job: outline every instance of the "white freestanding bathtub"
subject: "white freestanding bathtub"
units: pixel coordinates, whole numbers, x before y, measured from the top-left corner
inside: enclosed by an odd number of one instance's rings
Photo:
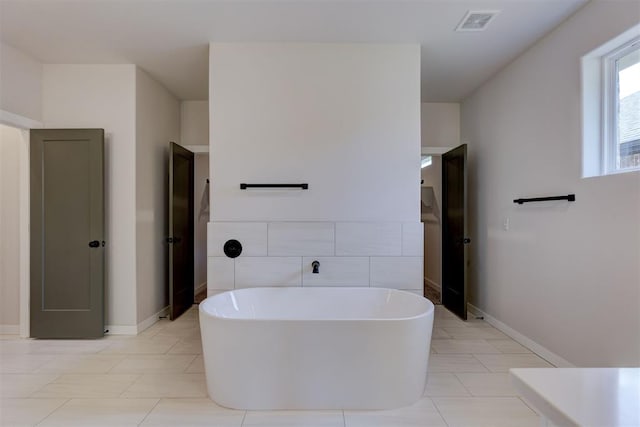
[[[408,292],[378,288],[249,288],[222,293],[208,298],[199,305],[199,312],[207,386],[210,397],[222,406],[239,409],[388,409],[412,404],[422,396],[425,387],[434,312],[433,304],[426,299]]]

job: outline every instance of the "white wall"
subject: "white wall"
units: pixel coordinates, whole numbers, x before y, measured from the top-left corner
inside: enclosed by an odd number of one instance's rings
[[[441,172],[441,156],[434,154],[432,165],[423,169],[421,175],[425,185],[433,188],[434,196],[432,212],[436,214],[429,215],[424,222],[424,276],[427,282],[437,288],[441,288],[441,243],[442,237],[440,212],[441,208],[442,181]],[[421,110],[422,147],[457,147],[460,143],[460,103],[422,103]]]
[[[0,110],[2,110],[38,121],[42,120],[42,64],[24,53],[0,41]]]
[[[471,302],[495,318],[573,364],[580,366],[640,366],[640,177],[640,173],[629,173],[581,180],[580,57],[637,23],[638,3],[634,1],[592,1],[483,86],[462,105],[462,137],[470,143],[470,196],[472,237]],[[519,197],[556,195],[576,193],[576,203],[561,202],[515,205],[512,200]],[[502,226],[507,217],[511,222],[508,232]]]
[[[19,188],[17,184],[20,180],[20,150],[23,143],[20,130],[0,124],[0,333],[17,333],[20,320],[19,316],[20,244],[20,215]]]
[[[290,220],[377,221],[416,221],[419,216],[420,93],[419,68],[420,54],[418,45],[280,44],[211,44],[210,49],[210,101],[212,193],[216,206],[211,218],[215,221]],[[285,182],[309,183],[309,191],[288,191],[269,194],[238,190],[240,182],[257,183]]]
[[[177,142],[180,135],[180,103],[176,97],[141,69],[137,68],[135,78],[136,116],[135,162],[136,254],[137,302],[137,322],[140,323],[150,318],[168,305],[166,270],[168,249],[165,241],[168,231],[167,205],[168,185],[168,149],[170,141]]]
[[[136,325],[136,177],[135,173],[136,151],[136,109],[135,100],[136,69],[134,65],[47,65],[43,69],[43,86],[42,109],[44,128],[104,128],[105,132],[106,250],[106,291],[107,295],[106,314],[107,327],[113,332],[119,328]]]
[[[421,126],[422,130],[421,141],[422,146],[437,147],[457,147],[460,143],[460,103],[421,103]]]
[[[209,145],[209,108],[208,101],[182,101],[181,106],[181,132],[179,144],[184,145]]]
[[[197,290],[201,285],[206,284],[207,254],[207,231],[208,215],[204,217],[199,216],[202,197],[206,181],[209,176],[209,153],[196,153],[195,160],[195,198],[194,221],[195,228],[194,277],[194,286]],[[180,145],[209,145],[209,106],[208,101],[181,101],[181,130]]]
[[[209,247],[208,288],[210,292],[248,286],[382,286],[413,290],[422,293],[422,225],[419,221],[420,145],[420,54],[418,45],[289,44],[211,44],[210,49],[210,163],[212,207],[208,241]],[[309,190],[239,190],[241,183],[309,183]],[[243,254],[234,260],[224,257],[221,246],[232,237],[243,243]],[[311,274],[311,263],[315,258],[321,262],[320,274]]]

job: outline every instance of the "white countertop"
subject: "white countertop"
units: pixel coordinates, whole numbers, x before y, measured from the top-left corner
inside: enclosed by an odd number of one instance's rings
[[[512,381],[519,394],[550,422],[559,426],[622,427],[640,427],[640,368],[523,368],[510,370]]]

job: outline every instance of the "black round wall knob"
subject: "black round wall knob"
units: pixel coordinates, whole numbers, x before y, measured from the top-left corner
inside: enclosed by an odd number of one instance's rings
[[[226,241],[223,248],[224,250],[225,255],[230,258],[234,258],[238,257],[241,253],[242,251],[242,247],[241,243],[237,240],[233,239]]]

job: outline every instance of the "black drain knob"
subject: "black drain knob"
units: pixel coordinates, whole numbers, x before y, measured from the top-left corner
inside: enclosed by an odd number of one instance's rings
[[[232,239],[226,242],[223,247],[225,255],[230,258],[235,258],[237,257],[241,254],[242,250],[242,246],[241,244],[238,240]]]

